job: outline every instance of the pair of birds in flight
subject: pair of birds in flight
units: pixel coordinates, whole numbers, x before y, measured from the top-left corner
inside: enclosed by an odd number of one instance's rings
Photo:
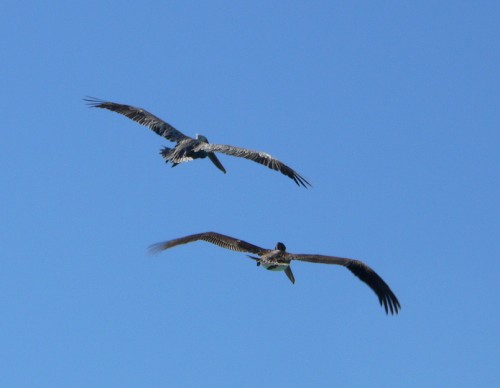
[[[172,148],[165,147],[159,152],[167,163],[171,163],[173,167],[181,163],[208,157],[217,168],[226,173],[225,168],[214,153],[220,153],[243,158],[256,162],[279,172],[293,180],[299,186],[306,187],[311,185],[305,178],[284,163],[264,152],[251,150],[239,147],[209,143],[205,136],[198,135],[194,138],[187,136],[164,121],[143,109],[127,105],[115,103],[89,97],[84,100],[92,107],[110,110],[125,116],[140,124],[149,128],[159,135],[177,144]],[[372,289],[377,296],[386,313],[397,314],[401,307],[397,298],[390,288],[380,276],[366,264],[358,260],[332,256],[304,254],[294,254],[287,252],[284,244],[280,242],[276,244],[275,249],[265,249],[236,238],[213,232],[207,232],[187,236],[172,240],[158,243],[151,246],[151,252],[156,253],[176,246],[201,240],[214,244],[226,249],[241,252],[251,253],[257,256],[247,256],[256,261],[257,265],[273,271],[284,271],[291,282],[295,284],[295,279],[290,266],[292,260],[317,263],[341,265],[345,267]]]

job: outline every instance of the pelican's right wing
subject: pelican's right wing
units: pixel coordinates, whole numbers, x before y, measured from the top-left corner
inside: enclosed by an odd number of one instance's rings
[[[131,106],[106,101],[90,97],[84,99],[89,106],[109,110],[123,115],[131,119],[136,122],[149,128],[159,135],[166,138],[171,141],[179,143],[178,142],[188,137],[164,121],[143,109]]]
[[[197,234],[190,235],[176,239],[158,243],[151,245],[149,249],[151,253],[158,253],[162,251],[176,246],[193,242],[200,240],[206,241],[226,249],[241,252],[247,252],[257,254],[267,251],[266,249],[256,246],[245,241],[224,235],[214,232],[206,232]]]

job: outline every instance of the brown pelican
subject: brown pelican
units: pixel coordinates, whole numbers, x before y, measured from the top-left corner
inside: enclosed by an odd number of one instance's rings
[[[155,244],[150,247],[150,253],[157,253],[175,246],[201,240],[206,241],[224,248],[235,251],[253,253],[259,257],[247,256],[257,261],[257,266],[261,265],[266,269],[274,271],[284,271],[292,283],[295,283],[295,279],[290,267],[291,260],[295,260],[315,263],[334,264],[341,265],[347,268],[356,276],[373,290],[377,296],[381,305],[385,308],[386,313],[397,314],[400,308],[400,304],[397,298],[390,288],[378,274],[368,266],[359,260],[331,256],[304,254],[294,254],[286,252],[286,248],[284,244],[280,242],[277,243],[275,249],[265,249],[239,239],[213,232],[207,232],[187,236]]]
[[[119,113],[149,128],[159,135],[169,140],[177,143],[173,149],[165,147],[159,152],[167,163],[171,162],[173,167],[181,163],[191,161],[196,159],[208,157],[222,172],[226,173],[225,169],[214,153],[217,152],[248,159],[266,166],[271,169],[278,171],[294,180],[297,185],[305,187],[312,186],[307,180],[291,168],[272,156],[266,153],[228,145],[210,144],[205,136],[197,135],[195,139],[185,135],[164,121],[143,109],[127,105],[104,101],[96,98],[89,97],[84,99],[91,107],[106,109]]]

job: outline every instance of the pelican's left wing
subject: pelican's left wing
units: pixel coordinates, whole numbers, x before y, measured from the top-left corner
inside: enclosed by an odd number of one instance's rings
[[[370,287],[375,293],[378,296],[380,304],[384,306],[386,313],[390,310],[391,314],[398,313],[398,311],[401,307],[397,298],[385,281],[372,269],[362,261],[339,257],[319,255],[299,254],[291,254],[292,259],[295,260],[315,263],[332,264],[341,265],[347,268],[356,276]]]
[[[233,156],[240,157],[259,163],[271,169],[278,171],[294,180],[297,185],[305,187],[312,185],[307,180],[294,170],[277,159],[266,153],[233,146],[208,143],[203,142],[195,147],[195,151],[218,152]]]

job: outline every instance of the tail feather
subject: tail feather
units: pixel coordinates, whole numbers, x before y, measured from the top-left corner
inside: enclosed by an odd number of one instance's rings
[[[167,147],[163,147],[160,151],[160,155],[168,161],[168,156],[169,158],[172,149]]]

